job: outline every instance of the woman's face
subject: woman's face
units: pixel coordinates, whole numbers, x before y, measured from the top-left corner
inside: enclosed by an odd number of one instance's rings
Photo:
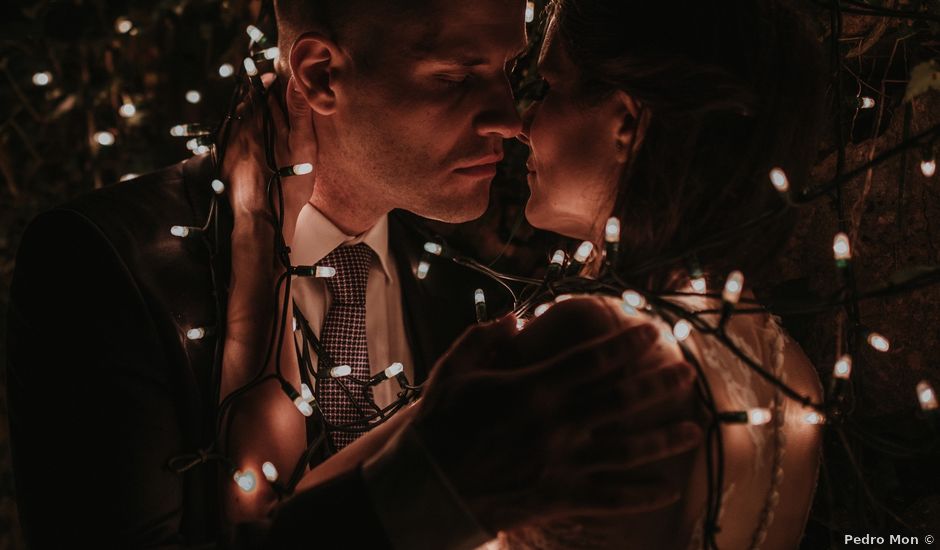
[[[539,72],[548,85],[548,91],[540,101],[536,101],[525,114],[523,132],[520,139],[530,147],[528,183],[532,193],[526,207],[527,220],[534,226],[578,239],[597,240],[612,210],[618,183],[631,146],[633,125],[630,111],[635,105],[626,94],[619,92],[598,100],[586,100],[578,90],[579,73],[563,42],[557,35],[554,18],[549,24],[539,61]]]

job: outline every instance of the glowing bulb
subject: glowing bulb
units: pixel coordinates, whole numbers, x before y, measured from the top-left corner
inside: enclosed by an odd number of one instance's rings
[[[330,376],[334,378],[339,378],[344,377],[350,375],[352,370],[349,365],[341,365],[330,369]]]
[[[309,386],[305,383],[301,383],[301,396],[302,400],[309,403],[310,401],[314,400],[314,396]]]
[[[125,17],[118,17],[115,22],[115,29],[118,33],[123,34],[127,34],[133,29],[134,25],[130,20]]]
[[[789,189],[789,181],[785,172],[780,167],[775,167],[770,172],[770,180],[775,189],[782,193],[786,193]]]
[[[419,280],[422,280],[426,278],[430,268],[430,263],[425,260],[420,261],[418,266],[416,275]]]
[[[679,320],[674,326],[672,331],[677,341],[684,341],[691,334],[692,326],[688,321],[684,320]]]
[[[841,232],[834,237],[833,246],[834,257],[837,262],[845,262],[851,259],[851,249],[848,236],[845,233]]]
[[[526,320],[520,317],[521,318],[517,318],[516,323],[516,328],[519,332],[520,331],[524,328],[526,324]]]
[[[424,250],[431,254],[436,255],[441,255],[443,251],[442,245],[432,242],[426,242],[424,245]]]
[[[133,117],[136,113],[136,108],[134,104],[128,101],[128,102],[123,103],[119,109],[119,113],[121,117],[128,118]]]
[[[264,58],[268,60],[274,60],[278,58],[280,54],[279,47],[272,47],[264,50],[263,53]]]
[[[187,139],[186,145],[187,149],[194,152],[199,145],[199,142],[197,138],[192,138],[188,140]]]
[[[697,293],[702,294],[706,293],[707,289],[707,283],[705,277],[696,277],[691,280],[691,286],[693,290]]]
[[[932,411],[938,409],[938,400],[935,392],[930,383],[925,380],[921,380],[916,386],[916,390],[921,409],[925,411]]]
[[[605,229],[605,241],[609,243],[618,243],[620,239],[620,234],[621,228],[619,219],[615,217],[610,217],[607,222]]]
[[[584,263],[590,255],[594,249],[594,245],[589,241],[583,241],[579,246],[573,257],[574,261],[578,263]]]
[[[186,335],[188,339],[193,341],[202,339],[206,333],[205,329],[200,327],[201,328],[195,328],[188,330]]]
[[[192,104],[198,104],[201,100],[201,93],[196,90],[190,90],[186,92],[185,97],[186,101]]]
[[[135,173],[128,173],[121,176],[119,181],[122,182],[128,181],[136,178],[140,176],[139,175]]]
[[[243,62],[247,75],[251,77],[257,76],[258,72],[257,68],[254,62],[250,57],[246,57]]]
[[[103,146],[112,146],[115,142],[115,135],[108,131],[99,131],[94,134],[94,138],[97,143]]]
[[[220,77],[225,78],[232,76],[234,73],[234,67],[229,63],[223,63],[218,70]]]
[[[245,472],[238,470],[233,475],[234,480],[245,493],[253,491],[256,485],[256,480],[254,475],[251,471]]]
[[[811,425],[817,425],[825,423],[825,417],[821,414],[814,411],[807,413],[803,416],[803,423]]]
[[[273,483],[277,480],[278,476],[278,472],[275,466],[270,462],[264,462],[262,466],[262,471],[265,477],[268,481]]]
[[[185,127],[182,125],[174,125],[170,130],[170,135],[177,137],[181,137],[185,135],[186,131]]]
[[[263,32],[259,29],[253,25],[247,25],[246,31],[249,36],[253,42],[260,42],[264,40],[265,36]]]
[[[303,399],[303,397],[298,395],[293,401],[296,408],[300,411],[303,416],[308,417],[313,414],[313,410],[312,406],[308,402]]]
[[[867,341],[870,346],[874,349],[881,352],[885,352],[889,351],[890,347],[890,343],[888,339],[882,335],[875,332],[871,332],[867,337]]]
[[[531,23],[534,19],[535,10],[535,6],[534,2],[530,0],[526,2],[525,17],[525,23]]]
[[[555,302],[558,303],[563,302],[572,298],[573,298],[573,295],[569,294],[560,294],[562,295],[558,295],[555,299]]]
[[[476,305],[485,304],[485,295],[482,289],[476,289],[474,293],[474,304]]]
[[[315,277],[322,278],[330,278],[334,277],[336,273],[336,269],[332,267],[326,266],[317,266],[316,268]]]
[[[554,252],[551,260],[551,264],[559,265],[560,267],[564,263],[566,255],[564,251],[559,249]]]
[[[171,235],[181,238],[188,237],[190,233],[190,228],[183,226],[176,225],[171,227],[170,231]]]
[[[194,150],[193,148],[193,154],[196,155],[204,155],[210,152],[210,148],[208,145],[204,144],[198,144]]]
[[[833,376],[838,379],[847,380],[850,376],[852,368],[852,359],[850,355],[843,355],[836,361],[833,371]]]
[[[392,378],[403,372],[404,368],[403,364],[399,362],[395,362],[385,369],[384,373],[387,378]]]
[[[747,411],[747,416],[748,424],[755,426],[767,424],[772,418],[772,414],[770,410],[766,408],[754,408]]]
[[[625,302],[621,302],[621,308],[623,312],[632,317],[636,317],[639,316],[639,311]]]
[[[217,194],[222,194],[225,189],[225,185],[221,180],[217,179],[213,179],[211,183],[211,187],[213,191]]]
[[[42,72],[38,72],[33,75],[32,80],[33,84],[41,87],[46,86],[51,83],[52,79],[52,74],[46,70]]]
[[[924,176],[928,177],[932,177],[936,172],[937,165],[935,159],[930,159],[921,161],[920,166],[922,172]]]
[[[875,100],[872,98],[867,96],[863,96],[859,98],[859,104],[861,109],[872,109],[875,105]]]
[[[545,303],[541,304],[535,308],[533,313],[535,317],[538,317],[545,313],[551,306],[552,305],[548,303]]]
[[[305,175],[311,173],[313,170],[313,165],[310,163],[301,163],[293,166],[293,170],[294,174],[299,175]]]
[[[642,295],[635,291],[631,290],[623,291],[622,297],[623,301],[632,307],[637,309],[641,309],[646,307],[647,303],[646,299]]]
[[[726,280],[722,296],[724,301],[731,304],[736,304],[739,300],[743,288],[744,280],[743,274],[739,271],[733,271]]]

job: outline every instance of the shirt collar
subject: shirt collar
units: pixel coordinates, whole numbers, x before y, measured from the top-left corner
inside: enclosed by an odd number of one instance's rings
[[[368,230],[357,236],[348,236],[311,204],[307,203],[302,209],[297,220],[291,251],[291,261],[293,265],[314,265],[339,246],[357,244],[361,242],[367,244],[376,254],[387,280],[392,278],[388,255],[388,214],[384,215]]]

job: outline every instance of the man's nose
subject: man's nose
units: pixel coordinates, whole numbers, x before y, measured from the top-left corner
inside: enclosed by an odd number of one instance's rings
[[[498,135],[505,139],[515,138],[522,130],[522,122],[515,105],[511,87],[508,78],[502,78],[499,83],[491,86],[485,97],[483,108],[476,119],[475,126],[477,133],[484,136]]]

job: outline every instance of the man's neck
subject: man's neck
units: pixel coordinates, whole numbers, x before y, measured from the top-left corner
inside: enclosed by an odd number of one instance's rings
[[[365,186],[351,180],[341,181],[337,178],[326,176],[322,177],[318,175],[313,192],[309,201],[314,207],[344,233],[351,236],[357,236],[371,229],[381,217],[389,212],[391,208],[377,200],[375,193],[369,193]]]

